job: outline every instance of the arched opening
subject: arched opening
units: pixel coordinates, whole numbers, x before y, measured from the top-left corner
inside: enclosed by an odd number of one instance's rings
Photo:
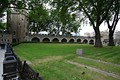
[[[36,37],[35,37],[30,40],[33,42],[40,42],[40,39]]]
[[[74,43],[74,39],[70,39],[69,41],[70,43]]]
[[[94,44],[94,40],[90,40],[89,43],[89,44],[93,45]]]
[[[77,42],[80,43],[81,43],[81,39],[77,39]]]
[[[105,44],[106,44],[110,41],[108,39],[104,39],[103,42]]]
[[[67,38],[66,40],[65,38],[60,41],[62,42],[67,42]]]
[[[50,42],[50,39],[49,38],[45,38],[41,41],[46,42]]]
[[[15,37],[12,41],[12,43],[16,43],[16,40]]]
[[[51,41],[54,42],[59,42],[59,39],[55,38]]]
[[[88,42],[88,40],[86,39],[82,41],[84,42],[82,43],[87,44]]]

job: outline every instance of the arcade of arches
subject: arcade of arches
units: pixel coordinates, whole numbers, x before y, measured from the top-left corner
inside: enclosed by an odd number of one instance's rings
[[[87,39],[78,39],[70,38],[72,39],[63,38],[61,39],[57,38],[53,38],[51,39],[46,37],[41,39],[37,37],[34,37],[30,40],[33,42],[48,42],[59,43],[60,42],[65,43],[69,42],[67,43],[76,43],[89,44],[93,45],[94,43],[94,39],[89,39],[91,40]]]

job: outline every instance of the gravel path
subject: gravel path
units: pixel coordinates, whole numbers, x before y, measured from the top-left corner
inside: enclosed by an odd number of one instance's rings
[[[112,62],[107,62],[100,60],[93,59],[84,57],[79,57],[77,58],[82,58],[87,60],[96,61],[94,62],[99,62],[112,65],[119,67],[120,67],[120,65],[118,64],[110,63]]]
[[[96,68],[85,65],[77,63],[77,62],[70,61],[66,61],[67,63],[72,64],[77,66],[86,68],[99,73],[101,74],[110,76],[120,80],[120,76],[119,76],[115,74],[104,71]]]
[[[2,73],[3,75],[3,62],[4,58],[5,50],[1,50],[0,48],[0,80],[3,80]]]

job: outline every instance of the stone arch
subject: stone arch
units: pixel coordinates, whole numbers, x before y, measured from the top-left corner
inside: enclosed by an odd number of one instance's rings
[[[120,41],[117,41],[116,44],[118,46],[120,46]]]
[[[16,43],[18,41],[14,38],[13,37],[12,43]]]
[[[67,39],[64,38],[60,41],[63,42],[67,42]]]
[[[51,41],[54,42],[59,42],[59,39],[57,38],[55,38]]]
[[[81,43],[81,39],[77,39],[77,42],[80,43]]]
[[[110,40],[104,39],[103,42],[105,44],[107,44],[109,41]]]
[[[76,41],[74,39],[70,39],[69,41],[70,43],[74,43]]]
[[[45,38],[41,41],[46,42],[50,42],[50,39],[49,38]]]
[[[86,40],[85,38],[83,41],[84,44],[87,44],[88,42],[87,38]]]
[[[33,42],[40,42],[40,39],[37,37],[35,37],[30,40]]]
[[[90,40],[89,43],[89,44],[93,45],[94,44],[94,40]]]

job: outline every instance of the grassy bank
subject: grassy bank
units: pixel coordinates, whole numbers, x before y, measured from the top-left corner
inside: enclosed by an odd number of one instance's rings
[[[24,60],[30,61],[33,64],[30,64],[34,69],[40,73],[40,75],[43,79],[44,80],[97,80],[119,80],[109,76],[105,75],[95,72],[83,67],[81,67],[67,63],[66,64],[66,60],[74,61],[75,62],[89,66],[99,69],[109,72],[111,72],[119,75],[120,71],[120,67],[116,67],[112,65],[105,64],[98,62],[88,60],[84,59],[78,58],[77,57],[75,53],[76,53],[76,49],[83,49],[84,51],[84,57],[89,57],[93,59],[99,59],[112,62],[113,63],[115,63],[120,64],[119,59],[120,61],[120,47],[116,47],[112,48],[110,47],[96,48],[90,45],[74,44],[67,44],[43,43],[23,43],[25,44],[21,44],[14,47],[14,50],[21,59]]]
[[[42,75],[43,80],[97,80],[95,79],[100,80],[119,80],[114,78],[113,78],[109,76],[103,75],[90,70],[86,68],[78,67],[77,66],[66,63],[64,61],[58,60],[60,61],[54,61],[42,64],[40,64],[33,67],[36,69],[39,73],[40,71],[41,77]]]
[[[96,48],[90,45],[74,44],[59,44],[43,43],[23,43],[25,44],[21,44],[14,47],[15,52],[24,59],[28,60],[32,60],[41,58],[45,56],[52,56],[67,55],[75,55],[76,49],[83,49],[84,51],[84,55],[82,56],[88,57],[95,58],[111,62],[115,63],[120,64],[120,47],[110,47]]]

